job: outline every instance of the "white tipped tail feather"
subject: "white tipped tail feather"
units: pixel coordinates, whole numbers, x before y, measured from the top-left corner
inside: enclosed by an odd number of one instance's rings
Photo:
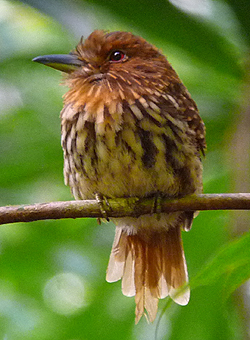
[[[188,304],[190,292],[188,288],[178,293],[178,289],[188,281],[188,277],[181,236],[181,228],[179,227],[169,227],[169,229],[153,230],[148,229],[138,230],[133,234],[129,232],[128,228],[116,227],[116,233],[112,249],[108,266],[106,280],[109,282],[114,282],[122,279],[122,290],[123,294],[130,297],[135,295],[136,311],[135,310],[136,317],[135,322],[138,323],[142,315],[147,311],[149,321],[153,322],[157,313],[158,303],[158,299],[170,296],[177,304],[184,305]]]

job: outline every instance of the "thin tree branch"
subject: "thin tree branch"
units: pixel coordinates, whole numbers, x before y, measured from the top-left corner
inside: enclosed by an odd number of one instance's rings
[[[92,217],[99,218],[103,217],[100,210],[100,204],[95,200],[84,200],[80,201],[68,201],[44,203],[29,205],[10,206],[0,207],[0,224],[4,224],[18,222],[27,222],[39,220],[69,218]],[[250,193],[238,193],[236,194],[208,194],[192,195],[177,199],[162,199],[161,204],[161,212],[189,211],[202,210],[250,210]],[[104,200],[104,207],[109,217],[119,217],[130,216],[137,217],[143,214],[150,214],[154,205],[154,199],[145,198],[141,199],[134,197],[129,198],[120,198]]]

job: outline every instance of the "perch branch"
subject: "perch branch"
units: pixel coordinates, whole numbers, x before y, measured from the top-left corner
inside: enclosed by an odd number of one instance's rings
[[[69,218],[92,217],[98,218],[102,217],[99,204],[96,200],[83,200],[81,201],[66,201],[13,206],[0,207],[0,224],[4,224],[18,222],[27,222],[39,220]],[[178,199],[162,199],[161,204],[161,212],[187,211],[204,210],[250,210],[250,193],[238,193],[236,194],[209,194],[191,195]],[[143,214],[151,214],[154,201],[152,198],[145,198],[141,199],[134,197],[130,198],[124,198],[108,199],[108,205],[104,207],[109,217],[119,217],[130,216],[137,217]]]

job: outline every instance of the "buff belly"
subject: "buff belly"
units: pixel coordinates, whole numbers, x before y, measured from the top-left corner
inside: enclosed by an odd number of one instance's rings
[[[66,184],[70,186],[73,194],[76,199],[93,199],[97,193],[110,198],[136,196],[140,197],[151,196],[158,192],[168,197],[177,197],[200,191],[202,190],[201,179],[201,163],[199,158],[195,154],[194,148],[189,147],[189,143],[180,143],[175,141],[175,148],[170,148],[166,142],[166,133],[162,134],[143,134],[126,127],[117,132],[111,129],[107,129],[104,134],[99,134],[93,131],[89,124],[79,131],[72,124],[70,138],[61,141],[64,147],[64,175]]]

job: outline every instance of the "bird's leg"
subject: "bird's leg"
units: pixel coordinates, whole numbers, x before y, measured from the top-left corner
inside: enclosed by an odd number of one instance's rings
[[[107,211],[106,209],[110,207],[109,203],[106,197],[102,195],[99,193],[95,193],[95,198],[99,206],[100,211],[102,215],[106,220],[108,222],[110,221],[108,216]],[[99,217],[97,220],[99,225],[100,223],[101,225],[101,220]]]

